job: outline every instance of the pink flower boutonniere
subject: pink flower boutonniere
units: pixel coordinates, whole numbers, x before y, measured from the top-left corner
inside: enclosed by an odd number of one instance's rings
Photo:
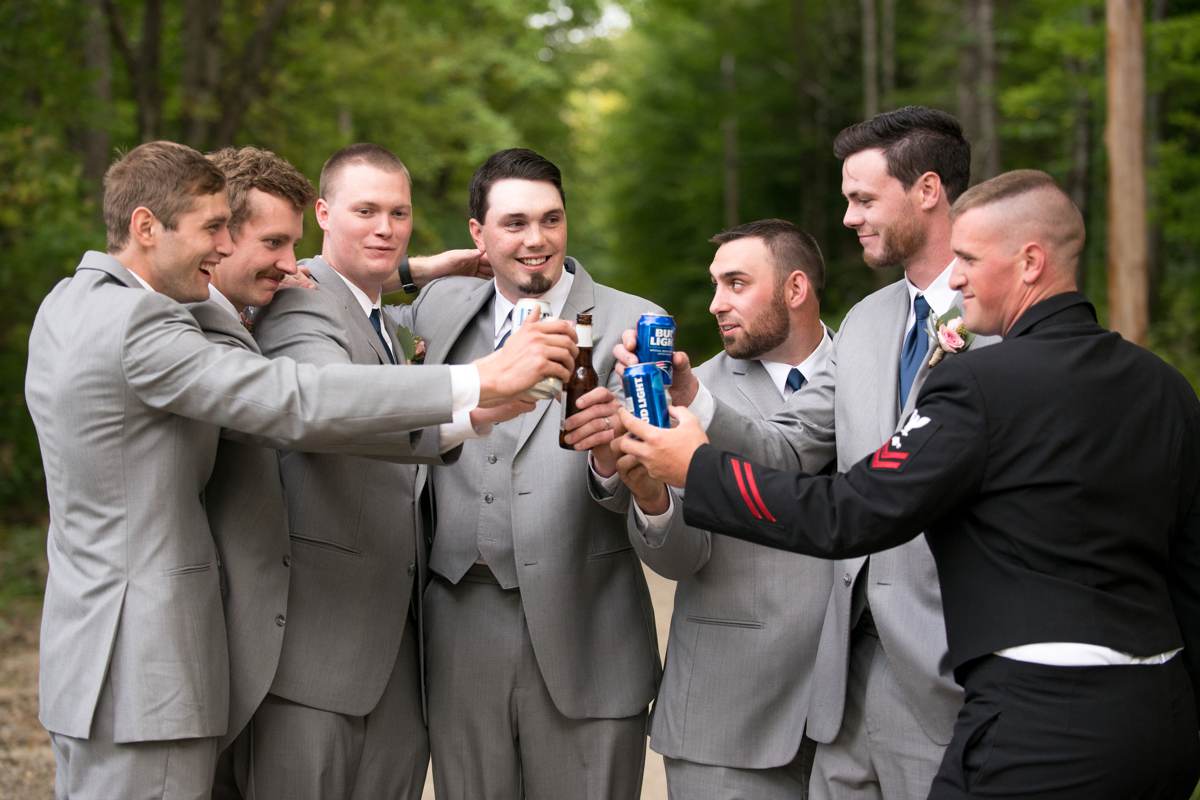
[[[963,320],[961,310],[952,306],[946,313],[935,319],[930,316],[928,333],[936,346],[927,366],[931,368],[937,365],[946,355],[959,353],[970,347],[975,335],[967,329]]]

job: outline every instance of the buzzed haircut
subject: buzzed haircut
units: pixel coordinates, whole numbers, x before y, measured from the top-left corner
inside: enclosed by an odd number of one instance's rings
[[[1073,266],[1081,254],[1086,237],[1084,221],[1076,205],[1049,174],[1039,170],[1023,169],[1006,172],[972,187],[956,200],[950,211],[952,221],[970,210],[1036,193],[1023,206],[1027,221],[1040,225],[1047,244],[1056,250],[1059,257],[1069,266]]]
[[[387,172],[398,172],[403,173],[411,188],[411,176],[406,166],[394,153],[379,145],[371,143],[356,143],[343,148],[331,155],[322,168],[319,179],[319,196],[329,202],[338,175],[345,167],[355,164],[366,164]]]
[[[745,223],[717,234],[708,241],[718,246],[744,238],[760,238],[770,251],[776,267],[778,282],[782,282],[792,271],[801,270],[806,276],[810,284],[819,293],[825,286],[825,266],[818,243],[814,238],[789,221],[773,218]]]
[[[549,182],[557,189],[565,209],[566,204],[561,172],[555,164],[534,151],[523,148],[511,148],[494,153],[476,171],[472,177],[469,188],[469,216],[483,224],[488,208],[488,195],[493,184],[503,179],[517,179]]]
[[[224,148],[208,155],[209,159],[223,172],[226,178],[226,188],[231,214],[228,226],[234,236],[250,216],[249,198],[251,190],[257,190],[288,201],[295,211],[301,212],[315,200],[316,192],[311,183],[300,171],[287,161],[273,152],[255,147],[248,146],[240,148]]]
[[[109,254],[119,253],[128,243],[132,213],[139,207],[147,207],[167,230],[175,230],[179,217],[191,210],[197,197],[215,194],[225,189],[226,181],[222,171],[197,151],[184,145],[167,141],[153,141],[135,147],[110,166],[104,177],[103,215],[106,228],[106,246]]]
[[[881,149],[886,159],[888,174],[900,181],[907,191],[923,173],[932,172],[938,174],[951,204],[966,190],[970,180],[971,149],[956,118],[941,110],[920,106],[908,106],[903,108],[883,113],[843,129],[834,140],[834,154],[840,161],[864,150]]]

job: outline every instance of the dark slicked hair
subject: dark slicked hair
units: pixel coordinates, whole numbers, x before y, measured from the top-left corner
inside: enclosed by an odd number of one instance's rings
[[[148,208],[167,230],[174,230],[181,215],[191,210],[197,197],[219,193],[225,188],[225,178],[221,171],[197,151],[184,145],[168,141],[155,141],[140,145],[127,153],[110,166],[104,177],[103,215],[106,227],[106,247],[110,254],[119,253],[127,244],[132,213],[139,207]]]
[[[834,154],[840,161],[867,149],[881,149],[885,155],[888,173],[908,189],[926,172],[936,172],[945,188],[948,200],[951,204],[965,191],[970,181],[971,144],[965,139],[960,123],[951,115],[940,110],[919,106],[909,106],[883,113],[843,129],[834,140]]]
[[[288,161],[270,151],[249,146],[240,148],[224,148],[207,156],[226,176],[226,186],[231,213],[228,227],[234,236],[250,216],[249,199],[250,190],[255,189],[288,201],[296,211],[302,211],[316,199],[316,192],[306,177]]]
[[[745,223],[717,234],[711,238],[710,242],[719,246],[729,242],[745,238],[757,238],[763,241],[771,252],[780,284],[792,271],[799,270],[804,272],[810,284],[818,293],[823,289],[825,281],[825,266],[819,246],[814,238],[789,221],[771,218]]]
[[[472,177],[469,189],[469,216],[483,224],[488,208],[488,195],[492,186],[498,181],[506,179],[517,179],[549,182],[555,186],[565,207],[566,203],[560,170],[555,164],[534,151],[523,148],[511,148],[494,153],[476,171]]]
[[[402,172],[411,188],[411,176],[406,166],[394,153],[379,145],[371,143],[357,143],[342,148],[330,156],[323,166],[319,178],[319,196],[329,202],[338,175],[345,167],[355,164],[366,164],[387,172]]]

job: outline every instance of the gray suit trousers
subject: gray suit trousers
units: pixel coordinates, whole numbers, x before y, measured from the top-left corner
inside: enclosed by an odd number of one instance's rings
[[[218,753],[218,737],[212,737],[121,743],[113,742],[114,707],[111,681],[106,681],[99,697],[90,738],[80,739],[51,732],[50,736],[56,763],[55,799],[62,800],[203,800],[209,799]]]
[[[664,763],[670,800],[805,800],[809,797],[808,786],[816,744],[812,739],[804,738],[796,758],[791,762],[780,767],[760,769],[745,769],[705,764],[664,757]]]
[[[646,712],[620,719],[570,719],[559,713],[546,688],[531,643],[518,590],[503,590],[498,584],[468,573],[456,586],[437,576],[425,593],[427,677],[435,791],[439,800],[635,800],[639,796],[644,764]]]
[[[811,800],[922,800],[927,797],[945,747],[930,739],[908,703],[904,701],[903,690],[877,637],[856,630],[852,635],[846,704],[841,729],[832,743],[818,745],[813,766],[809,796]]]
[[[406,625],[394,669],[378,705],[366,716],[352,716],[306,706],[269,694],[233,747],[238,781],[246,800],[305,800],[420,800],[424,785],[429,757],[428,737],[422,719],[415,623]]]

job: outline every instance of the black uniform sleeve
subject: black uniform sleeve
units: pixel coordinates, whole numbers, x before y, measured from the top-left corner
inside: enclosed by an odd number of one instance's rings
[[[948,360],[927,381],[916,407],[894,435],[845,474],[817,476],[756,466],[736,455],[706,445],[696,452],[689,467],[684,505],[685,520],[690,525],[772,547],[827,558],[857,557],[906,542],[970,499],[979,489],[985,472],[987,452],[986,401],[968,368]]]
[[[1200,423],[1189,426],[1189,435],[1185,436],[1182,492],[1181,522],[1171,542],[1168,583],[1172,603],[1184,642],[1183,658],[1191,679],[1198,718],[1200,718]]]

